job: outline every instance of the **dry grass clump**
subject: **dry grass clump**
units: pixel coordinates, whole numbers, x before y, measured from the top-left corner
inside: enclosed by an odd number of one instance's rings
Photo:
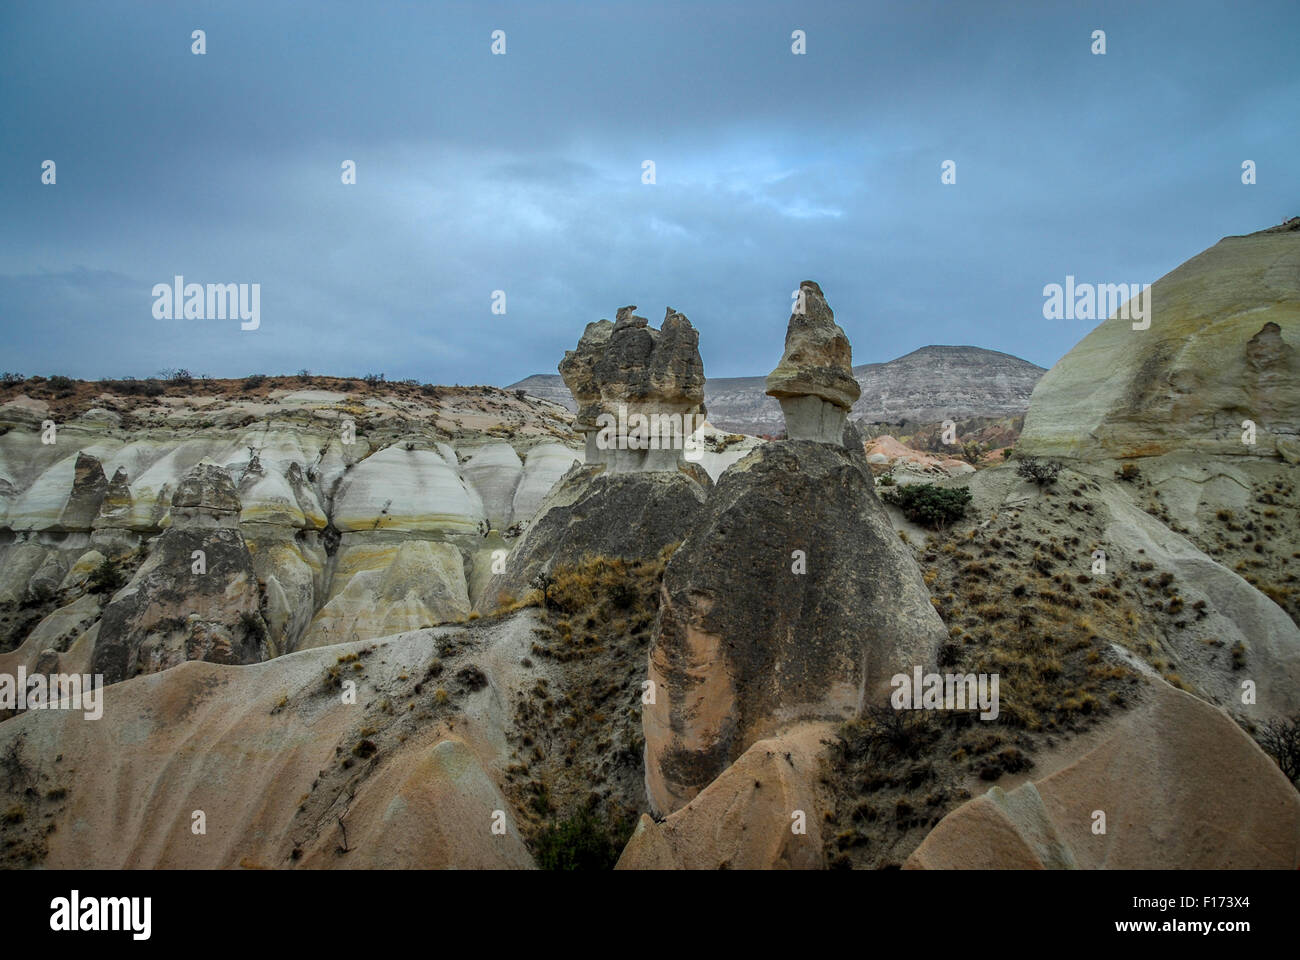
[[[978,710],[895,711],[888,705],[873,709],[841,728],[822,777],[833,803],[827,817],[826,856],[831,865],[874,868],[900,865],[938,819],[965,799],[1010,775],[1025,776],[1032,770],[1035,754],[1061,737],[1079,734],[1133,701],[1142,680],[1114,648],[1116,644],[1151,661],[1160,660],[1163,649],[1153,641],[1175,616],[1194,617],[1200,612],[1180,598],[1178,583],[1156,572],[1145,587],[1138,568],[1093,574],[1092,553],[1101,546],[1105,526],[1089,499],[1089,481],[1074,481],[1065,474],[1026,510],[969,518],[912,546],[934,606],[949,630],[937,657],[938,673],[998,675],[999,715],[995,720],[979,720]],[[1167,661],[1163,670],[1172,684],[1182,682]]]
[[[1300,504],[1297,500],[1294,483],[1280,479],[1253,484],[1247,504],[1236,509],[1219,508],[1211,512],[1208,506],[1199,513],[1199,529],[1178,529],[1199,548],[1239,574],[1288,614],[1300,626],[1300,570],[1296,531],[1300,529]]]
[[[548,600],[531,656],[553,667],[516,701],[510,738],[515,758],[507,773],[506,793],[518,811],[521,832],[541,862],[558,867],[613,865],[591,851],[620,850],[645,807],[641,695],[664,568],[676,544],[654,557],[640,560],[593,556],[554,571],[547,589]]]

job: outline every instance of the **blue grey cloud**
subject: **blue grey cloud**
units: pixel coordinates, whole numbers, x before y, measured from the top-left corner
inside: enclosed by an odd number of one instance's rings
[[[1106,3],[1083,5],[752,3],[129,4],[57,3],[0,6],[0,325],[8,369],[89,377],[148,374],[177,365],[219,376],[311,370],[466,383],[504,383],[553,368],[587,323],[632,302],[656,322],[669,304],[696,323],[709,375],[763,374],[779,357],[792,290],[802,278],[819,280],[863,363],[888,359],[928,343],[971,343],[1052,365],[1090,325],[1042,319],[1042,287],[1072,274],[1084,281],[1150,282],[1226,234],[1248,232],[1300,213],[1297,194],[1300,9],[1293,3]],[[194,282],[260,282],[262,328],[242,333],[237,322],[153,319],[150,289],[180,273]],[[490,55],[491,30],[506,30],[507,55]],[[790,32],[806,30],[808,54],[791,55]],[[57,185],[40,184],[42,160],[58,162]],[[1107,55],[1088,52],[1095,28],[1107,30]],[[1240,184],[1242,160],[1257,162],[1258,184]],[[189,53],[194,28],[206,30],[207,55]],[[357,162],[357,185],[340,184],[340,163]],[[957,163],[957,184],[940,184],[942,161]],[[491,313],[492,290],[506,291],[507,314]],[[656,185],[640,182],[645,159],[656,162]]]

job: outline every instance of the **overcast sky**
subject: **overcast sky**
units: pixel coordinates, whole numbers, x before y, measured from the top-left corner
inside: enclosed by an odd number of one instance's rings
[[[797,282],[817,279],[853,345],[855,364],[887,360],[929,343],[982,345],[1050,366],[1095,324],[1043,319],[1043,285],[1060,281],[1151,282],[1226,235],[1251,232],[1300,213],[1300,3],[766,3],[547,3],[60,3],[0,3],[0,369],[88,378],[150,375],[172,366],[221,377],[298,371],[503,385],[555,366],[586,325],[632,303],[657,326],[668,304],[693,320],[709,376],[763,375],[777,363]],[[242,332],[236,320],[155,320],[151,289],[180,273],[188,282],[261,284],[261,328]],[[1091,54],[1093,29],[1106,30],[1106,55]],[[1242,161],[1255,160],[1258,183],[1241,184]],[[356,161],[357,184],[341,184],[343,161]],[[806,31],[806,55],[791,53],[793,30]],[[42,161],[55,160],[57,183],[42,185]],[[206,54],[192,54],[192,30],[206,31]],[[492,291],[506,292],[506,315],[492,314]],[[943,161],[956,163],[956,184],[941,184]],[[496,29],[506,32],[506,55],[490,52]],[[654,161],[656,184],[642,183],[644,160]]]

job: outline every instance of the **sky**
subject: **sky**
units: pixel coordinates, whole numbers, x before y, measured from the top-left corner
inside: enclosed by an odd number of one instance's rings
[[[818,280],[860,363],[886,361],[928,344],[974,344],[1051,366],[1096,323],[1043,318],[1045,284],[1151,282],[1225,236],[1251,232],[1300,214],[1300,3],[994,3],[546,2],[500,3],[56,2],[0,4],[0,370],[86,378],[148,376],[179,367],[216,377],[299,372],[502,386],[534,373],[551,373],[586,325],[632,303],[657,326],[669,305],[695,323],[708,377],[765,375],[778,361],[797,283]],[[237,319],[155,317],[154,287],[179,275],[187,282],[260,284],[260,326],[244,331]],[[1093,54],[1093,31],[1105,30],[1106,53]],[[1245,160],[1255,162],[1255,184],[1241,183]],[[205,53],[193,53],[193,30],[204,30]],[[44,161],[54,160],[55,183],[42,183]],[[343,162],[354,162],[356,183],[343,184]],[[504,31],[505,54],[491,52],[496,30]],[[955,183],[942,183],[943,163],[954,163]]]

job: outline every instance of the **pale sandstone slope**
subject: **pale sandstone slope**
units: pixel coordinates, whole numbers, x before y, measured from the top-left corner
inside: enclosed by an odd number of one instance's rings
[[[1089,458],[1127,458],[1184,451],[1235,456],[1282,455],[1294,463],[1300,454],[1300,219],[1285,225],[1245,236],[1229,237],[1170,272],[1152,286],[1150,329],[1133,330],[1132,321],[1117,317],[1104,321],[1049,370],[1034,390],[1017,450],[1027,454]],[[1257,443],[1252,447],[1241,442],[1243,419],[1257,424]]]

